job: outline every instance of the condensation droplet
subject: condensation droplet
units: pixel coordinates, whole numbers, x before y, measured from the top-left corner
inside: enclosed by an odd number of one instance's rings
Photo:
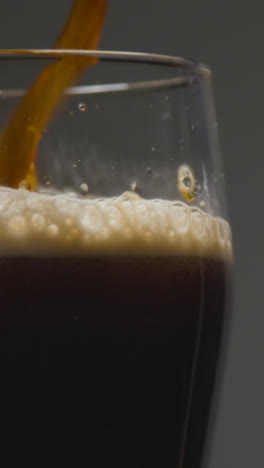
[[[204,200],[201,200],[199,204],[200,207],[202,208],[206,207],[204,206],[206,205]]]
[[[188,202],[190,202],[194,200],[197,194],[197,186],[195,178],[192,171],[189,166],[185,165],[181,165],[183,166],[180,166],[177,172],[178,188],[180,193],[184,199]]]
[[[88,189],[88,184],[84,183],[83,182],[80,186],[80,190],[82,194],[86,194],[87,193],[89,188]]]
[[[78,109],[82,112],[86,112],[87,111],[87,107],[85,103],[79,103],[78,105]]]
[[[156,148],[154,147],[152,147],[151,150],[153,152],[155,152]]]
[[[153,173],[152,172],[152,168],[151,167],[147,167],[146,172],[149,174]]]

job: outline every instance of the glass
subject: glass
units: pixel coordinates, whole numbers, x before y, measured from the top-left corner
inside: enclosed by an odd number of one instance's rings
[[[0,322],[1,390],[2,461],[6,455],[11,465],[57,466],[130,467],[159,467],[201,468],[206,438],[213,428],[208,423],[225,320],[232,252],[231,233],[226,214],[223,173],[219,157],[217,129],[211,85],[211,72],[207,66],[183,58],[122,52],[29,50],[25,51],[0,51],[0,125],[2,129],[21,98],[44,65],[58,60],[63,56],[93,55],[101,59],[71,88],[66,90],[64,100],[42,134],[36,157],[38,187],[35,193],[25,190],[0,187],[0,273],[2,305]],[[28,120],[31,126],[34,116],[29,115]]]

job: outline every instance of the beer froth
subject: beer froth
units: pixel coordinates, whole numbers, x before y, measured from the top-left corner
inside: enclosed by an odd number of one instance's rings
[[[205,256],[214,258],[231,259],[232,253],[230,225],[221,218],[209,216],[196,207],[191,207],[179,201],[175,202],[158,199],[146,200],[131,192],[127,192],[118,197],[93,199],[87,198],[79,198],[64,194],[54,195],[43,193],[31,193],[24,189],[19,190],[4,188],[0,188],[0,255],[13,255],[34,256],[41,255],[121,255],[126,254],[143,255],[190,255]]]

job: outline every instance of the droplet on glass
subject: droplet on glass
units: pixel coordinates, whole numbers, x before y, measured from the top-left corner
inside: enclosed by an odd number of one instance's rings
[[[131,184],[131,189],[134,193],[136,191],[137,187],[137,182],[136,181],[132,181]]]
[[[197,194],[197,184],[194,176],[192,171],[189,166],[185,165],[181,165],[183,166],[180,166],[177,172],[177,176],[178,188],[180,193],[184,199],[184,200],[188,202],[188,203],[194,200]]]
[[[81,112],[83,112],[87,111],[87,107],[85,103],[79,103],[78,107]]]
[[[195,132],[197,128],[195,124],[192,124],[191,127],[191,132],[192,134],[195,133]]]
[[[152,172],[152,168],[149,166],[148,168],[147,166],[146,172],[149,174],[153,173]]]
[[[84,183],[83,182],[80,186],[80,190],[82,194],[86,194],[88,191],[88,184]]]

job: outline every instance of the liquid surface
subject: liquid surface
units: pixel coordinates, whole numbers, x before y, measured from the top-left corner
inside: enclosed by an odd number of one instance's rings
[[[219,259],[231,260],[232,256],[231,234],[229,224],[221,218],[212,217],[197,208],[188,206],[181,202],[173,202],[159,199],[147,200],[129,192],[115,198],[90,199],[86,197],[80,198],[63,194],[55,195],[32,193],[23,189],[17,190],[0,188],[0,255],[46,256],[85,255],[89,256],[104,255],[173,255],[202,256]]]

